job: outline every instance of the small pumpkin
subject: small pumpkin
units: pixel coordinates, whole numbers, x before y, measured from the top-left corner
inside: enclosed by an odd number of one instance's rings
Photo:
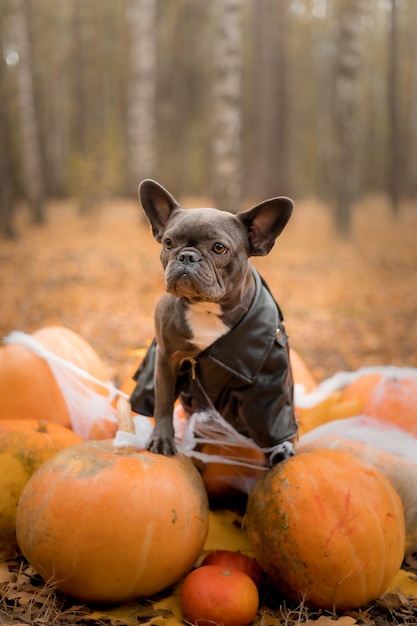
[[[274,467],[257,482],[249,495],[246,517],[247,534],[254,556],[266,573],[270,582],[292,601],[305,602],[308,606],[331,610],[345,610],[359,607],[378,598],[387,588],[400,567],[404,555],[405,539],[405,527],[402,503],[393,486],[384,474],[371,465],[349,454],[334,450],[319,450],[299,454]]]
[[[201,626],[213,626],[213,624],[221,624],[225,626],[246,626],[255,618],[259,604],[259,597],[256,585],[248,575],[236,569],[229,569],[221,565],[207,565],[194,570],[188,574],[182,587],[180,599],[182,611],[187,622]]]
[[[16,524],[17,539],[22,553],[41,576],[66,594],[86,602],[125,602],[141,596],[152,595],[175,583],[193,567],[203,548],[208,529],[208,508],[207,497],[201,477],[190,459],[182,454],[168,457],[129,447],[115,448],[112,441],[88,441],[62,452],[39,468],[26,485],[19,501]]]
[[[384,473],[391,482],[401,499],[404,511],[406,533],[405,556],[417,552],[417,464],[406,458],[380,450],[368,444],[346,438],[333,435],[327,435],[304,443],[302,437],[296,449],[297,453],[308,452],[321,449],[339,450],[353,455],[371,464]]]
[[[44,462],[63,449],[81,442],[82,438],[71,430],[57,424],[27,419],[9,420],[0,420],[0,551],[3,555],[15,552],[17,547],[15,526],[16,522],[16,512],[19,498],[24,487],[30,477]]]

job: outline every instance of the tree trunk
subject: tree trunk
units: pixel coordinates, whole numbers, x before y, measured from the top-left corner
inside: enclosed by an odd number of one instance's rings
[[[214,70],[213,99],[213,123],[211,153],[211,181],[212,193],[217,208],[234,212],[238,211],[242,193],[241,156],[241,76],[242,0],[217,0],[216,4],[217,14],[217,26],[213,44]]]
[[[12,143],[10,135],[10,125],[8,117],[8,108],[5,104],[8,97],[4,79],[4,64],[0,59],[0,98],[2,105],[0,108],[0,179],[0,232],[8,238],[11,239],[15,237],[16,233],[13,222],[14,204],[14,193],[12,179],[12,165],[10,156],[12,152]],[[0,7],[0,27],[2,24],[2,11],[3,7]],[[0,45],[2,42],[1,31],[0,33]]]
[[[351,229],[351,209],[357,195],[358,184],[357,157],[356,150],[357,146],[358,106],[358,70],[360,63],[358,32],[360,21],[360,0],[340,0],[339,32],[338,37],[339,46],[334,101],[335,145],[334,178],[335,212],[335,223],[338,234],[345,238],[349,237]]]
[[[156,151],[156,77],[156,0],[130,0],[128,7],[128,18],[130,25],[130,74],[128,84],[127,141],[128,161],[127,165],[128,183],[129,192],[136,193],[140,181],[145,178],[151,177],[155,174],[157,158]]]
[[[255,83],[255,108],[253,118],[255,122],[255,153],[252,162],[253,172],[249,172],[249,176],[253,181],[251,192],[258,198],[282,194],[291,195],[289,165],[290,165],[289,148],[287,58],[287,6],[285,2],[276,2],[276,0],[256,0],[255,11],[256,68]]]
[[[34,91],[33,68],[28,15],[29,6],[26,0],[15,0],[13,5],[15,22],[16,38],[19,56],[18,71],[18,102],[21,126],[21,144],[23,175],[26,196],[30,205],[32,220],[36,225],[45,222],[41,150],[40,145]]]
[[[388,94],[389,126],[389,151],[388,173],[389,191],[392,210],[394,214],[398,213],[399,207],[401,179],[401,161],[400,148],[401,144],[400,133],[398,107],[398,44],[397,21],[397,0],[391,0],[391,17],[389,41]]]

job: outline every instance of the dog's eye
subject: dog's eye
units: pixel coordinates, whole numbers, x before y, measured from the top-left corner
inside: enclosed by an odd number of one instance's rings
[[[216,242],[213,246],[213,251],[217,254],[225,254],[229,251],[228,250],[222,243],[218,242]]]
[[[163,243],[164,247],[164,248],[168,250],[172,248],[172,240],[170,238],[166,238]]]

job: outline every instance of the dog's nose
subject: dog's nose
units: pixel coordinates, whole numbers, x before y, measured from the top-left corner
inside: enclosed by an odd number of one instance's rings
[[[179,253],[178,257],[178,261],[186,265],[199,262],[201,258],[197,251],[192,249],[184,249]]]

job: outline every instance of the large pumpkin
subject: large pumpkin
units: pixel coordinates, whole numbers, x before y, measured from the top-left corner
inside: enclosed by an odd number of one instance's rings
[[[71,430],[57,424],[30,420],[23,419],[19,420],[0,420],[0,551],[7,554],[15,552],[17,546],[15,529],[17,505],[21,492],[30,477],[40,465],[66,447],[79,443],[83,440]]]
[[[52,421],[63,426],[70,427],[70,417],[62,394],[46,361],[25,347],[15,344],[10,344],[0,348],[0,420],[7,419],[31,419]]]
[[[404,515],[400,498],[388,479],[376,468],[348,454],[333,450],[319,450],[314,452],[300,454],[277,465],[256,483],[249,496],[246,518],[248,538],[257,561],[266,572],[271,583],[280,589],[289,599],[315,607],[332,610],[350,609],[361,606],[379,597],[387,588],[400,567],[404,555],[405,537]]]
[[[86,602],[125,602],[136,597],[154,594],[176,582],[193,567],[203,548],[208,529],[208,510],[207,497],[200,475],[190,459],[180,454],[173,457],[167,457],[129,448],[116,449],[111,441],[83,442],[59,454],[39,468],[26,485],[19,502],[16,526],[18,542],[24,556],[45,580],[56,585],[62,592]]]
[[[386,475],[393,485],[401,499],[404,511],[406,532],[405,554],[409,555],[417,550],[417,462],[413,462],[406,458],[389,453],[362,442],[339,436],[329,435],[319,437],[310,441],[303,442],[303,437],[297,446],[297,453],[326,449],[339,450],[356,456],[372,464]]]
[[[78,334],[68,328],[60,326],[48,326],[39,329],[32,333],[32,337],[41,343],[44,347],[60,357],[72,363],[95,378],[103,382],[108,382],[110,378],[109,371],[101,358],[94,349],[91,344]],[[99,393],[102,387],[90,383]]]
[[[28,348],[17,343],[10,343],[0,348],[0,419],[25,419],[46,420],[68,427],[72,427],[71,416],[62,391],[47,361]],[[95,378],[106,384],[109,380],[109,373],[104,363],[89,343],[76,333],[64,327],[53,326],[40,329],[31,336],[45,348],[63,359],[75,365]],[[117,427],[116,422],[112,423],[103,420],[103,423],[97,424],[91,434],[91,438],[107,438],[113,436]],[[105,395],[109,392],[107,388],[83,379],[85,388],[94,394]],[[81,392],[74,386],[74,395]]]

